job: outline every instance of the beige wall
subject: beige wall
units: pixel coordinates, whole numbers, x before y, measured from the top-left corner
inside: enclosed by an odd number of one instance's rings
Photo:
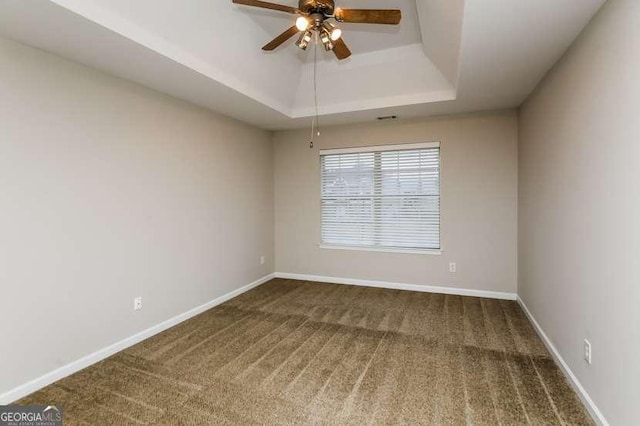
[[[519,163],[519,294],[583,386],[612,425],[637,425],[640,418],[640,366],[640,191],[638,187],[640,180],[640,3],[636,0],[609,0],[578,40],[522,109],[520,120]],[[582,351],[584,338],[591,340],[593,355],[592,366],[583,361]]]
[[[381,123],[323,128],[313,150],[309,149],[309,130],[278,132],[275,136],[276,271],[280,272],[436,286],[515,293],[517,274],[517,115],[513,112],[497,113],[409,122]],[[318,245],[320,238],[320,178],[318,149],[418,142],[441,141],[441,230],[443,254],[439,256],[320,249]],[[455,275],[448,272],[448,262],[456,262],[458,271]]]
[[[0,39],[0,340],[0,394],[52,370],[249,283],[273,271],[273,180],[271,135],[188,104],[14,42]],[[133,297],[143,296],[143,310],[133,312]],[[267,264],[260,265],[259,256],[266,255]]]

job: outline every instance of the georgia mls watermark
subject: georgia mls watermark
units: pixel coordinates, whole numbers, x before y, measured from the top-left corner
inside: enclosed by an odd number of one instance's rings
[[[50,405],[9,405],[5,406],[0,406],[0,426],[62,426],[62,411],[61,407]]]

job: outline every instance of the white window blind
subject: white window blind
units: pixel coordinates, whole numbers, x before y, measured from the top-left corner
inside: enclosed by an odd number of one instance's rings
[[[321,151],[321,229],[323,245],[408,250],[440,250],[440,151],[438,143],[422,144],[400,145],[362,149]]]

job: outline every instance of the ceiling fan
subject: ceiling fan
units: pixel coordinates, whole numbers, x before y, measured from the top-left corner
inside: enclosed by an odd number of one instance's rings
[[[334,18],[337,22],[398,25],[401,19],[401,11],[396,9],[392,10],[370,9],[345,9],[335,8],[335,0],[299,0],[298,8],[257,0],[231,0],[236,4],[251,6],[279,11],[295,15],[299,15],[295,24],[266,45],[262,49],[268,51],[275,49],[297,34],[301,33],[296,45],[305,51],[315,36],[321,41],[326,51],[332,51],[339,60],[349,58],[351,52],[342,38],[342,30],[329,20]]]

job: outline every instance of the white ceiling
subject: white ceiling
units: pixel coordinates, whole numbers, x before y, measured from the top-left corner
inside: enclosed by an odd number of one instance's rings
[[[227,0],[0,0],[0,34],[105,71],[267,129],[280,129],[306,126],[314,112],[312,51],[302,52],[290,42],[274,52],[262,52],[262,46],[293,24],[291,15],[232,4]],[[402,118],[515,107],[524,100],[605,1],[597,0],[368,0],[364,6],[361,0],[337,0],[340,7],[402,8],[403,18],[400,26],[342,24],[345,40],[355,55],[340,63],[330,54],[318,49],[318,102],[323,124],[334,124],[373,120],[378,116],[395,114]],[[294,0],[281,0],[281,4],[296,5]]]

